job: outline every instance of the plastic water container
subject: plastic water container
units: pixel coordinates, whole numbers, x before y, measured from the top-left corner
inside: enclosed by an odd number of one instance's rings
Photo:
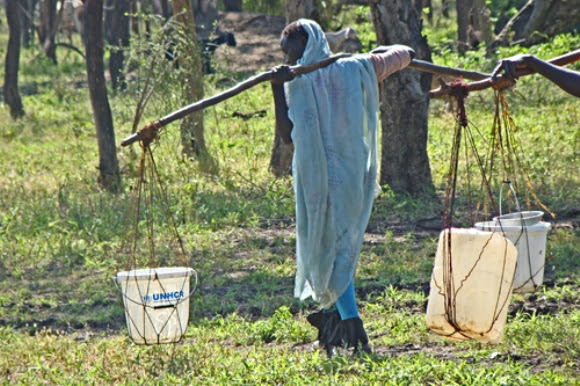
[[[522,224],[526,226],[534,225],[539,223],[545,212],[539,211],[524,211],[520,212],[517,212],[505,214],[497,216],[492,219],[497,223],[501,221],[501,224],[507,226],[521,226]]]
[[[120,286],[123,297],[127,327],[131,338],[136,344],[155,344],[180,342],[187,329],[189,317],[190,277],[196,272],[190,267],[162,267],[160,268],[149,268],[120,272],[115,277],[116,284]]]
[[[491,222],[482,222],[474,224],[476,229],[503,234],[515,244],[518,252],[517,265],[514,277],[514,292],[523,293],[535,291],[543,282],[547,234],[551,227],[549,223],[539,221],[531,222],[524,217],[523,224],[533,224],[531,225],[522,225],[522,220],[517,219],[520,216],[515,216],[509,220],[498,218]]]
[[[488,343],[498,343],[502,340],[512,289],[512,282],[518,253],[512,242],[498,233],[485,232],[474,229],[461,229],[453,228],[441,232],[437,249],[431,281],[426,318],[427,324],[432,331],[451,340],[462,340],[473,339]]]

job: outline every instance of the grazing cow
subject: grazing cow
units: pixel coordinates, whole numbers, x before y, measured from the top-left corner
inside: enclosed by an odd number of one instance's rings
[[[334,32],[325,32],[326,37],[331,51],[333,52],[337,52],[342,43],[348,40],[358,40],[356,32],[353,28],[347,26],[347,28]]]

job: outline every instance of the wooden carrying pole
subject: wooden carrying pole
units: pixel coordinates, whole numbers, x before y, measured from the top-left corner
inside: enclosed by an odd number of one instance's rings
[[[500,75],[495,79],[492,79],[491,76],[472,82],[465,85],[468,91],[477,91],[486,89],[492,87],[498,89],[502,89],[510,86],[511,82],[506,76]],[[574,62],[580,60],[580,49],[569,53],[568,53],[547,61],[550,63],[557,66],[564,66]],[[434,98],[449,95],[452,91],[450,87],[446,85],[430,91],[429,98]],[[518,70],[516,73],[516,77],[533,74],[535,72],[528,70]]]
[[[196,111],[201,110],[221,102],[234,96],[262,82],[271,80],[274,74],[273,69],[256,75],[219,94],[193,103],[173,112],[146,125],[130,136],[122,140],[121,145],[126,146],[138,141],[144,141],[146,145],[151,142],[156,136],[159,129]],[[349,57],[351,54],[337,54],[310,65],[299,66],[299,65],[290,67],[293,72],[297,75],[305,74],[327,66],[342,58]]]
[[[242,82],[223,92],[211,97],[195,102],[156,120],[144,126],[128,137],[122,140],[121,145],[126,146],[130,145],[138,141],[143,141],[148,144],[156,138],[158,130],[163,127],[194,112],[214,105],[232,97],[262,82],[271,80],[273,76],[273,71],[267,71],[256,75]],[[427,72],[457,76],[461,76],[468,79],[479,80],[489,77],[491,75],[448,67],[435,65],[425,61],[414,59],[408,67]],[[310,65],[299,66],[291,66],[292,71],[297,75],[305,74],[327,66],[342,58],[350,57],[350,54],[337,54]]]
[[[156,138],[159,129],[196,111],[204,109],[230,98],[258,84],[272,79],[275,71],[266,71],[252,77],[217,95],[193,103],[173,112],[146,125],[128,137],[122,140],[121,145],[126,146],[142,140],[146,146]],[[509,86],[510,82],[505,76],[500,76],[493,82],[489,74],[437,65],[425,61],[413,59],[408,67],[418,70],[431,73],[456,76],[477,81],[467,84],[468,90],[472,91],[485,89],[490,87],[503,88]],[[327,66],[342,58],[350,57],[350,54],[337,54],[310,65],[299,65],[289,67],[297,75],[305,74]],[[550,63],[561,66],[571,63],[580,59],[580,49],[571,53],[552,59]],[[449,87],[443,86],[428,93],[431,98],[449,95],[451,91]],[[518,76],[531,74],[531,71],[518,71]]]

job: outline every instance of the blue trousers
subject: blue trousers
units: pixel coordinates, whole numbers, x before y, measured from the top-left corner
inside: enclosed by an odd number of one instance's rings
[[[355,297],[355,293],[353,281],[350,281],[349,285],[345,291],[338,299],[335,304],[336,307],[340,315],[342,320],[359,317],[359,315]]]

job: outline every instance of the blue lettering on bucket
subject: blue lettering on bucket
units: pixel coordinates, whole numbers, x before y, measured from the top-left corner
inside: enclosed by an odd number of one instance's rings
[[[142,299],[144,303],[148,303],[152,301],[155,302],[166,302],[180,299],[184,297],[184,292],[182,291],[176,291],[172,292],[160,293],[155,293],[151,295],[147,294],[142,297]]]

